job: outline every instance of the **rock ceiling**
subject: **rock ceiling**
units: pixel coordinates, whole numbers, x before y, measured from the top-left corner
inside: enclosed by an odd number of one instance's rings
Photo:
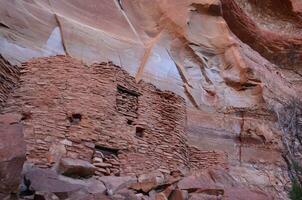
[[[252,0],[112,0],[63,0],[0,0],[0,53],[12,63],[19,64],[33,57],[66,54],[79,59],[88,64],[96,62],[109,61],[121,66],[133,75],[137,81],[143,79],[154,84],[160,88],[174,91],[186,98],[189,105],[205,109],[213,108],[226,110],[230,108],[261,108],[264,102],[273,104],[289,96],[296,96],[301,77],[302,49],[302,38],[301,19],[302,3],[297,0],[266,0],[262,1]]]

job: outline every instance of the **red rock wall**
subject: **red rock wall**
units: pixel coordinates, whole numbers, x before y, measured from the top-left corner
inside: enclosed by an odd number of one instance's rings
[[[187,109],[187,125],[188,143],[195,145],[201,150],[206,152],[213,151],[212,155],[222,152],[226,155],[228,171],[234,179],[239,180],[241,185],[247,185],[251,188],[262,188],[269,193],[279,197],[275,199],[286,199],[287,194],[283,189],[289,182],[287,174],[287,166],[282,157],[282,146],[281,133],[276,122],[276,117],[271,113],[262,111],[241,111],[230,113],[221,113],[205,112],[189,109]],[[213,159],[212,164],[221,161]],[[212,154],[206,153],[208,157]]]
[[[61,156],[65,157],[78,158],[90,161],[99,167],[98,174],[112,175],[142,173],[157,169],[172,170],[182,165],[189,166],[191,156],[193,165],[196,170],[209,166],[207,158],[199,160],[199,150],[193,147],[194,151],[190,152],[187,143],[187,137],[185,132],[186,114],[186,107],[183,99],[174,93],[158,90],[153,85],[142,82],[138,84],[125,71],[114,65],[105,63],[88,67],[79,62],[67,57],[58,56],[49,58],[35,59],[22,65],[21,87],[16,90],[8,101],[5,112],[20,112],[23,116],[23,120],[29,160],[41,166],[51,166]],[[215,163],[216,155],[210,154],[211,165]],[[204,151],[201,155],[207,154]]]

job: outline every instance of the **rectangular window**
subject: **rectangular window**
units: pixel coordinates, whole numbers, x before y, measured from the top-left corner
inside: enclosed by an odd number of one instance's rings
[[[113,156],[117,156],[118,154],[118,149],[114,149],[106,147],[96,145],[95,148],[96,153],[100,152],[101,153],[102,153],[104,157],[109,157],[113,155]]]

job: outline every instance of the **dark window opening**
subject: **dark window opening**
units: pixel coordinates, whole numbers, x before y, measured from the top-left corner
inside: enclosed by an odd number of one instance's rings
[[[118,92],[123,93],[127,93],[133,96],[140,96],[140,93],[136,92],[135,90],[131,90],[124,87],[125,86],[117,85],[117,88]]]
[[[107,157],[109,156],[113,156],[111,155],[116,156],[118,155],[118,149],[115,149],[102,146],[96,145],[95,148],[96,152],[99,152],[103,154],[103,156]]]
[[[120,163],[118,155],[119,153],[120,155],[119,149],[112,148],[99,145],[96,144],[94,154],[92,160],[93,160],[93,164],[99,169],[103,169],[101,170],[97,170],[97,175],[106,176],[119,176],[120,174],[120,167],[119,169]]]
[[[136,131],[135,136],[141,138],[144,136],[144,128],[140,127],[136,127]]]
[[[77,124],[81,121],[82,117],[82,115],[78,113],[74,113],[76,114],[72,114],[72,115],[68,117],[68,121],[69,120],[71,124]]]
[[[31,118],[31,113],[29,112],[23,112],[22,115],[21,120],[23,120],[21,121],[26,120]]]
[[[127,123],[128,125],[132,125],[133,124],[133,120],[129,119],[127,119]]]

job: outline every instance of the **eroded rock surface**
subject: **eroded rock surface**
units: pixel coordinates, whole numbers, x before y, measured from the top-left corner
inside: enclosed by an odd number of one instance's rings
[[[294,93],[287,85],[279,74],[275,74],[278,70],[249,47],[240,42],[240,34],[232,35],[232,24],[228,23],[228,14],[236,15],[237,9],[229,9],[228,5],[238,5],[233,1],[183,0],[170,0],[150,2],[146,0],[132,1],[127,0],[110,2],[89,0],[89,2],[75,1],[28,1],[2,2],[3,15],[1,32],[2,38],[1,43],[4,48],[0,52],[9,60],[14,63],[19,63],[33,57],[60,54],[66,54],[89,63],[105,61],[112,61],[126,70],[138,80],[143,79],[162,89],[172,90],[186,98],[189,103],[199,108],[206,106],[217,108],[234,107],[242,108],[261,107],[268,96],[274,93],[283,92],[285,96]],[[297,64],[301,61],[299,39],[289,39],[297,46],[292,48],[296,59],[288,59]],[[252,32],[257,30],[244,25],[249,22],[245,20],[242,26]],[[260,44],[265,48],[269,43],[258,41],[253,44]],[[280,50],[281,54],[286,56],[290,50]],[[287,45],[284,40],[277,49],[283,48],[282,44]],[[239,17],[244,15],[243,11],[238,13]],[[11,18],[4,14],[11,13]],[[229,19],[234,23],[239,20]],[[288,25],[295,20],[288,20]],[[270,54],[277,52],[272,49]],[[298,27],[296,21],[293,26]],[[280,58],[283,56],[274,56]]]
[[[230,177],[243,186],[224,191],[227,195],[234,199],[244,198],[237,194],[245,193],[246,187],[253,192],[246,192],[256,199],[271,199],[257,189],[262,188],[276,199],[286,199],[289,180],[287,174],[287,165],[282,157],[284,149],[284,134],[279,125],[279,111],[294,99],[301,101],[302,28],[301,24],[302,3],[298,0],[153,0],[123,0],[119,1],[95,0],[84,1],[76,0],[41,0],[25,1],[0,1],[0,53],[13,64],[19,64],[33,57],[43,57],[51,55],[64,54],[80,60],[87,64],[111,61],[125,70],[134,77],[129,83],[135,85],[142,80],[152,83],[158,88],[172,91],[184,98],[186,104],[176,108],[162,109],[171,103],[168,101],[159,106],[160,98],[153,102],[154,106],[165,111],[165,116],[159,115],[165,119],[169,118],[172,109],[174,117],[186,113],[187,123],[176,138],[174,132],[168,128],[164,132],[171,133],[164,136],[157,142],[166,141],[168,146],[151,145],[153,149],[149,151],[145,143],[140,138],[145,135],[147,125],[158,127],[158,123],[151,123],[147,120],[139,124],[132,119],[143,113],[136,113],[136,93],[131,89],[119,88],[120,94],[116,97],[118,113],[129,113],[131,119],[115,117],[116,111],[110,113],[110,119],[117,122],[111,125],[117,129],[98,129],[91,131],[87,126],[97,127],[109,123],[101,112],[85,118],[92,108],[108,110],[114,99],[105,103],[97,97],[95,102],[90,102],[91,98],[79,100],[77,95],[87,92],[87,87],[91,88],[88,93],[95,97],[99,92],[97,85],[111,85],[110,80],[97,77],[92,78],[89,71],[76,68],[83,63],[65,60],[53,63],[49,58],[23,64],[30,70],[24,70],[23,80],[25,84],[10,97],[5,112],[18,112],[23,115],[26,139],[29,145],[29,158],[38,165],[48,167],[55,165],[63,157],[81,158],[89,161],[98,168],[98,175],[116,175],[141,171],[142,167],[136,163],[146,163],[151,166],[147,171],[157,168],[161,164],[153,162],[148,163],[145,158],[137,154],[155,153],[148,158],[168,158],[166,163],[180,163],[191,169],[206,169],[217,166],[228,168],[228,175],[222,173],[217,178],[222,179]],[[5,81],[1,84],[2,92],[0,101],[4,102],[15,81],[15,75],[4,70]],[[131,155],[127,153],[128,170],[116,170],[125,164],[118,162],[117,149],[126,147],[131,149]],[[170,143],[179,144],[186,152],[175,150],[171,159]],[[212,199],[210,194],[191,194],[190,199]],[[105,133],[101,145],[90,142],[100,133]],[[52,83],[56,87],[49,87],[44,78],[58,77]],[[111,71],[102,65],[93,65],[92,68],[101,67],[104,74]],[[108,149],[103,147],[113,146],[118,137],[118,147]],[[170,173],[170,167],[162,167],[162,171]],[[157,198],[167,198],[166,192]],[[72,112],[65,112],[65,107],[71,108]],[[13,99],[22,99],[17,104]],[[97,155],[93,153],[94,149],[98,149]],[[181,110],[177,115],[173,110]],[[132,125],[133,129],[124,128]],[[49,107],[54,108],[50,113]],[[60,80],[67,80],[63,84]],[[110,156],[104,155],[109,152]]]

